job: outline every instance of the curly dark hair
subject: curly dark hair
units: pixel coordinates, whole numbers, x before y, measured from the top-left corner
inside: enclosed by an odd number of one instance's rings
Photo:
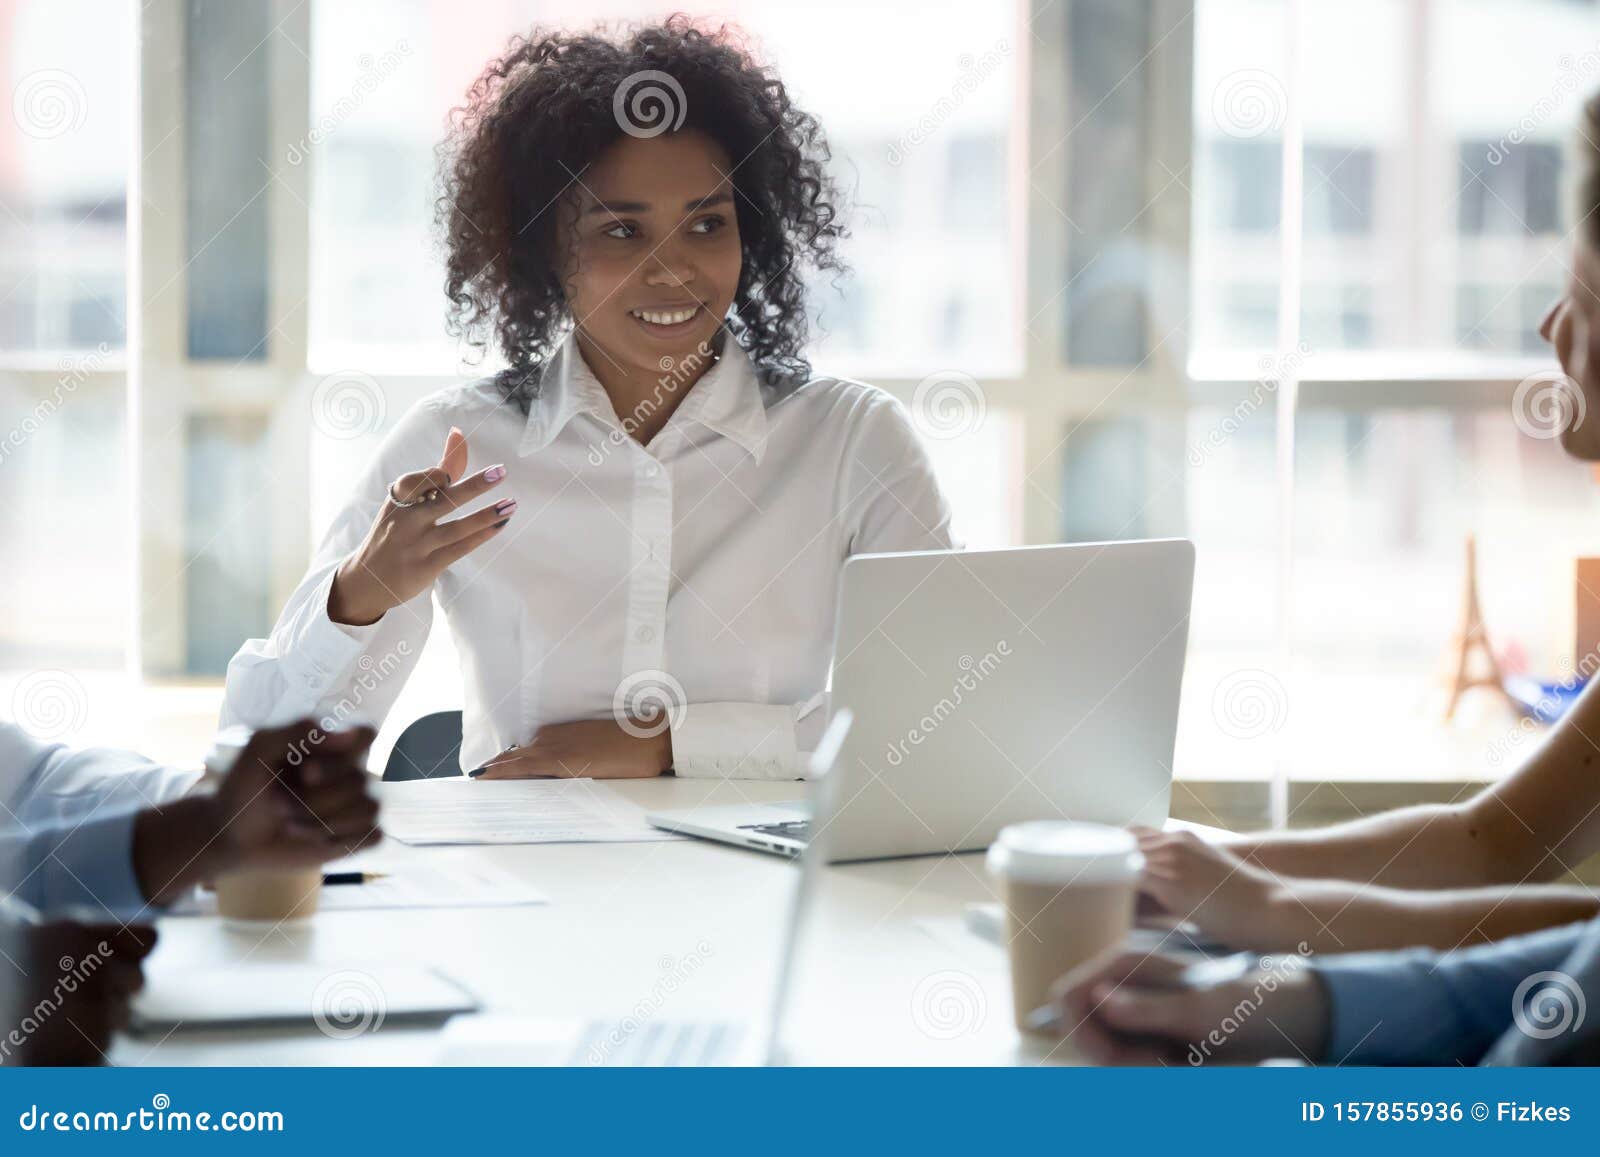
[[[505,53],[487,66],[451,115],[449,133],[439,147],[441,186],[435,217],[447,250],[446,290],[450,331],[481,351],[494,339],[511,367],[497,379],[505,396],[525,410],[537,391],[538,371],[566,334],[571,318],[559,274],[555,206],[583,168],[624,134],[614,104],[619,87],[640,72],[666,73],[682,90],[683,129],[695,129],[715,140],[734,162],[731,176],[742,250],[742,271],[727,326],[767,381],[803,380],[811,368],[802,353],[808,334],[803,276],[807,268],[843,273],[836,245],[847,234],[838,207],[839,191],[824,169],[830,152],[818,121],[794,105],[781,81],[747,52],[741,32],[728,25],[703,30],[681,13],[660,24],[580,33],[540,30],[512,38]]]

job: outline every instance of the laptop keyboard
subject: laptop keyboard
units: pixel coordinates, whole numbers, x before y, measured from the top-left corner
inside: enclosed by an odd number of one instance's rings
[[[810,819],[793,820],[767,824],[740,825],[739,830],[752,831],[763,835],[783,837],[803,843],[809,841],[811,826]]]
[[[594,1020],[586,1025],[567,1064],[574,1066],[635,1067],[681,1067],[726,1065],[733,1062],[736,1047],[742,1034],[741,1025],[729,1022],[667,1022],[652,1020],[637,1023],[630,1021]]]

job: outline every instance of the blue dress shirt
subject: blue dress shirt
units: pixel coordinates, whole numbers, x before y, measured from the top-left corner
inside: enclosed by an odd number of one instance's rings
[[[1445,953],[1420,949],[1327,956],[1312,962],[1329,992],[1331,1021],[1324,1063],[1371,1065],[1600,1063],[1600,919]]]

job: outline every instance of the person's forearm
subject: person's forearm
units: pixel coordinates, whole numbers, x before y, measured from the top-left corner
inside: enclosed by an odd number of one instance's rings
[[[1586,888],[1559,886],[1491,887],[1457,890],[1406,890],[1334,880],[1284,880],[1269,905],[1268,919],[1261,920],[1262,942],[1246,946],[1265,951],[1296,948],[1302,943],[1315,952],[1343,952],[1418,946],[1448,951],[1589,919],[1600,911],[1600,898]]]
[[[353,554],[339,566],[330,585],[327,603],[327,614],[334,623],[356,626],[366,626],[376,623],[397,603],[371,575],[364,572]]]
[[[1336,826],[1300,832],[1245,834],[1224,840],[1223,847],[1278,875],[1311,878],[1328,878],[1408,888],[1440,888],[1473,886],[1487,882],[1484,850],[1463,809],[1449,805],[1426,805],[1393,811]]]
[[[225,850],[214,797],[191,797],[167,805],[160,809],[149,809],[140,813],[135,822],[133,852],[134,867],[141,891],[150,903],[164,905],[179,899],[189,889],[212,876],[222,863]]]

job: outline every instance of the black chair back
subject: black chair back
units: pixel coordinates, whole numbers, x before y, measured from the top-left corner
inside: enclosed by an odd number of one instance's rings
[[[463,716],[461,710],[435,712],[419,718],[405,728],[390,754],[382,777],[384,781],[407,781],[461,776],[460,751],[463,733]]]

